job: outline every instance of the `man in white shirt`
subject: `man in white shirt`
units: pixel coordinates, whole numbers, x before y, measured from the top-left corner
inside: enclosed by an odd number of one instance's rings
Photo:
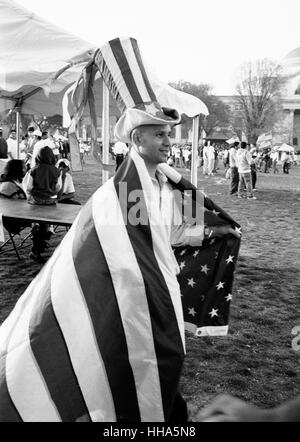
[[[31,169],[36,166],[36,158],[41,148],[46,146],[45,142],[46,141],[42,140],[42,133],[40,130],[36,130],[33,132],[34,138],[35,136],[35,141],[33,149],[31,161],[30,165]]]
[[[31,154],[32,156],[34,145],[35,144],[37,140],[34,134],[35,130],[32,126],[28,128],[28,140],[27,153]]]
[[[209,147],[207,142],[205,142],[202,153],[203,153],[203,173],[204,175],[208,175],[208,151]]]
[[[238,193],[238,198],[243,198],[244,189],[246,189],[247,199],[257,199],[253,195],[252,185],[251,172],[252,155],[250,153],[247,149],[247,142],[241,142],[241,146],[236,155],[236,162],[238,169],[239,176]]]
[[[58,203],[71,204],[81,205],[78,201],[74,200],[75,190],[75,189],[72,177],[70,173],[69,174],[70,167],[70,163],[66,158],[65,160],[64,158],[59,160],[56,166],[61,170],[62,187],[58,193]]]
[[[215,164],[215,149],[213,144],[210,144],[208,147],[208,174],[209,176],[213,176],[214,175],[213,172]]]
[[[116,166],[115,170],[116,172],[122,163],[128,151],[128,148],[126,144],[120,141],[118,141],[114,144],[113,148],[113,152],[116,158]]]
[[[236,156],[239,144],[237,140],[230,149],[229,152],[229,164],[231,176],[230,189],[230,194],[233,195],[237,195],[238,192],[239,176],[238,170],[236,162]]]
[[[42,140],[44,141],[44,145],[49,147],[52,149],[53,153],[55,156],[56,161],[58,161],[59,157],[59,150],[53,139],[50,137],[48,131],[43,131],[42,134]]]
[[[16,131],[11,129],[9,137],[7,140],[7,154],[9,159],[18,159],[18,148],[16,136]]]

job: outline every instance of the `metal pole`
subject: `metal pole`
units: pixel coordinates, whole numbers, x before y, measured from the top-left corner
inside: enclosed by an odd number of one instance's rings
[[[102,115],[102,160],[104,164],[109,164],[109,91],[106,85],[103,80],[103,92]],[[103,169],[102,174],[102,185],[109,179],[109,172]]]
[[[191,173],[191,181],[197,188],[197,174],[198,156],[198,152],[199,132],[199,115],[198,115],[193,118],[193,123],[192,152]]]
[[[16,129],[17,147],[17,159],[21,158],[20,157],[20,145],[19,141],[20,135],[20,108],[17,108],[16,111]]]

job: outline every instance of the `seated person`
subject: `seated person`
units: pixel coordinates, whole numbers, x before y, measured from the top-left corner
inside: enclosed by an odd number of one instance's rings
[[[4,172],[0,178],[0,195],[7,198],[22,199],[26,199],[26,194],[24,190],[22,185],[22,181],[24,174],[23,164],[22,160],[17,159],[13,159],[7,162]],[[32,227],[31,231],[32,237],[32,254],[35,254],[35,252],[38,248],[41,240],[40,235],[39,229],[33,225],[33,228],[31,222],[25,220],[17,219],[4,219],[3,223],[5,228],[12,234],[19,234],[23,229],[27,227]],[[43,259],[35,259],[39,262],[44,262]]]
[[[59,169],[55,165],[55,157],[51,148],[47,146],[43,146],[39,151],[36,158],[36,165],[29,171],[27,176],[26,191],[28,199],[28,203],[42,205],[54,205],[57,201],[57,195],[62,187],[62,181]],[[45,261],[41,254],[45,249],[47,245],[46,240],[50,238],[53,232],[47,223],[39,223],[33,227],[40,240],[29,257],[39,262]]]
[[[62,186],[62,182],[59,169],[55,165],[55,157],[51,148],[47,146],[43,146],[39,151],[36,157],[36,165],[29,171],[29,175],[27,181],[27,186],[28,202],[31,204],[52,205],[57,202],[57,195]]]
[[[80,202],[77,201],[73,199],[75,194],[75,190],[73,180],[71,174],[69,173],[70,167],[70,162],[66,159],[60,159],[57,164],[57,166],[61,172],[62,183],[62,187],[58,193],[58,201],[59,203],[80,205]]]

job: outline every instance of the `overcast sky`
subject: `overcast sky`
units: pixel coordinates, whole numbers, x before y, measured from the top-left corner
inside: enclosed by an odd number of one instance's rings
[[[300,45],[300,0],[146,0],[85,0],[81,1],[63,0],[19,0],[18,3],[31,10],[49,21],[98,46],[113,38],[127,36],[136,38],[145,61],[162,81],[171,81],[184,80],[197,83],[210,83],[215,94],[234,94],[235,79],[239,65],[248,60],[268,57],[280,61],[289,52]]]

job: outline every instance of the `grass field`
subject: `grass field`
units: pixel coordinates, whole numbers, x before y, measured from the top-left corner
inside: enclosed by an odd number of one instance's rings
[[[294,167],[288,175],[258,174],[256,201],[240,200],[228,195],[228,185],[222,170],[213,177],[204,177],[199,170],[199,185],[214,201],[228,212],[243,227],[243,238],[235,276],[229,333],[227,337],[201,338],[187,335],[186,343],[187,353],[182,378],[182,393],[187,400],[192,419],[198,409],[204,406],[218,393],[228,392],[262,406],[271,406],[287,398],[300,394],[300,353],[292,349],[292,328],[300,325],[300,167]],[[41,267],[27,258],[30,249],[24,247],[21,252],[22,261],[18,262],[14,253],[10,251],[0,255],[0,323],[5,319],[26,287]],[[101,183],[101,173],[97,165],[88,157],[83,172],[72,173],[78,198],[83,204]],[[55,235],[48,250],[49,257],[65,232],[61,231]]]

